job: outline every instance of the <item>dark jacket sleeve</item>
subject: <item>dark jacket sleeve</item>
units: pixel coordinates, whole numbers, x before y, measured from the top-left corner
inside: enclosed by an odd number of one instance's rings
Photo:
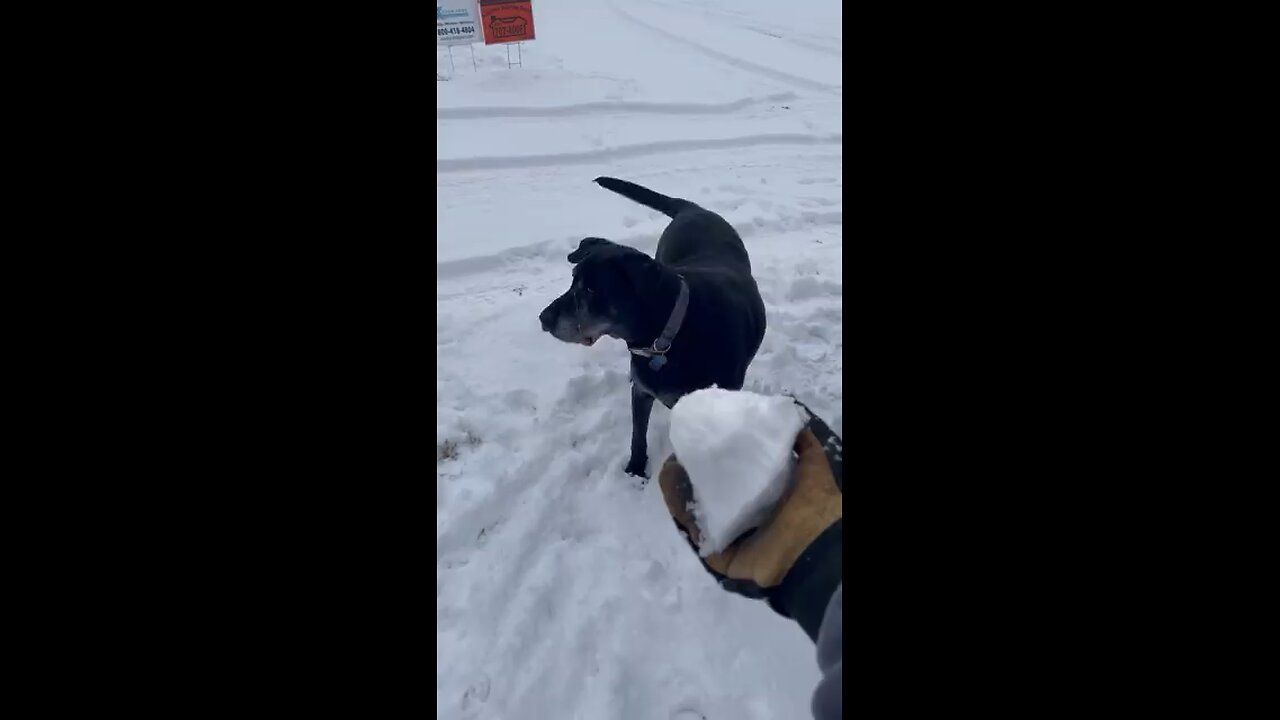
[[[796,620],[810,638],[816,642],[825,611],[835,591],[842,583],[842,520],[837,520],[811,543],[796,561],[779,586],[771,591],[768,601],[774,610],[786,617]]]
[[[818,663],[822,677],[814,693],[812,704],[812,712],[816,720],[840,720],[842,716],[842,583],[830,598],[818,635],[816,646]]]

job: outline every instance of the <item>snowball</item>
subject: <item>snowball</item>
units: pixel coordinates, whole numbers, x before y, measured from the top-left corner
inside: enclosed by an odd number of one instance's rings
[[[702,537],[700,554],[704,556],[720,551],[742,534],[767,520],[776,504],[789,487],[794,467],[793,449],[796,437],[804,424],[799,407],[789,398],[713,388],[698,391],[681,398],[671,413],[670,439],[678,460],[688,473],[693,489],[693,512]]]

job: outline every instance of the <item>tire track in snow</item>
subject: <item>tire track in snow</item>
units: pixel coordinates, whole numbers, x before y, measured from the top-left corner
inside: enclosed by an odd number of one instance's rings
[[[543,262],[561,262],[564,255],[573,251],[582,238],[578,236],[552,240],[546,240],[503,250],[494,254],[474,256],[450,261],[437,262],[437,280],[491,271],[530,261]],[[842,210],[806,210],[773,218],[738,219],[729,214],[725,216],[744,239],[763,232],[783,232],[800,229],[805,226],[842,225]],[[656,250],[657,238],[654,232],[646,232],[611,238],[614,242],[636,248],[651,254]]]
[[[721,52],[679,35],[674,34],[664,29],[639,18],[622,9],[617,3],[610,1],[609,5],[613,11],[637,25],[696,51],[747,72],[808,89],[842,96],[842,86],[833,85],[788,73]]]
[[[765,30],[747,25],[738,24],[737,26],[747,30],[777,38],[792,45],[811,51],[841,59],[843,58],[842,49],[837,49],[822,45],[818,43],[800,38],[786,35],[775,35]]]
[[[790,102],[799,98],[795,93],[787,92],[758,97],[751,97],[720,104],[701,103],[622,101],[606,101],[556,106],[481,106],[441,108],[437,109],[437,120],[576,116],[594,114],[634,113],[639,114],[704,115],[728,114],[756,105],[778,102]]]
[[[505,169],[594,163],[641,156],[690,151],[777,145],[821,145],[842,144],[842,133],[822,134],[782,133],[771,133],[725,138],[659,141],[572,153],[535,154],[518,156],[489,156],[465,157],[437,160],[437,174],[484,169]]]
[[[739,20],[740,14],[727,12],[722,9],[712,6],[699,4],[695,7],[705,18],[716,18],[720,21],[747,31],[772,37],[792,45],[833,57],[842,58],[842,50],[789,34],[779,34],[769,29],[749,23],[745,23]],[[648,4],[665,8],[674,8],[678,10],[693,11],[691,7],[652,0],[641,0]]]

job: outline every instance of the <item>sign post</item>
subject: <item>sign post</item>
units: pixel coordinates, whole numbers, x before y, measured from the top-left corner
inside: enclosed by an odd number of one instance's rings
[[[475,0],[437,0],[437,46],[443,45],[447,47],[450,67],[450,79],[456,74],[452,46],[465,44],[472,47],[473,70],[476,69],[473,45],[481,37]]]

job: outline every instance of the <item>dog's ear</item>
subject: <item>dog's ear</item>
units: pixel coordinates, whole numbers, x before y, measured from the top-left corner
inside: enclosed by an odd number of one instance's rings
[[[591,237],[582,239],[578,248],[567,256],[567,260],[571,263],[575,264],[580,262],[588,256],[593,251],[602,245],[610,244],[610,241],[599,238]]]
[[[657,261],[641,252],[637,251],[625,255],[625,261],[622,266],[625,277],[636,290],[640,292],[654,289],[661,280],[661,266]]]

